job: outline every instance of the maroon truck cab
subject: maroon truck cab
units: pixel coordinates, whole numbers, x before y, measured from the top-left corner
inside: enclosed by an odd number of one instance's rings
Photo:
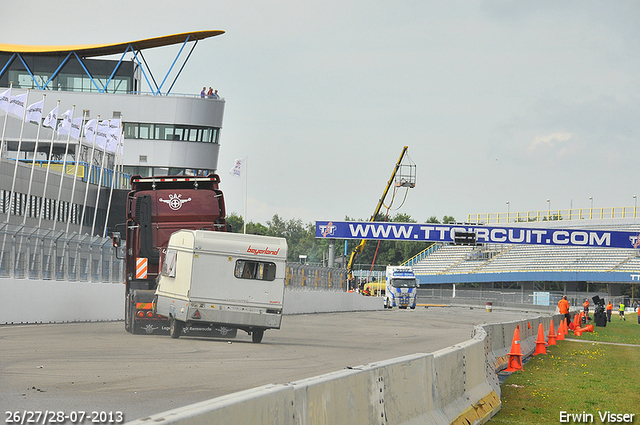
[[[227,231],[223,192],[219,189],[220,177],[214,173],[205,177],[185,176],[163,176],[147,177],[133,176],[131,180],[131,190],[127,196],[126,251],[126,272],[125,329],[132,333],[146,333],[151,334],[168,332],[168,320],[153,313],[153,301],[160,265],[161,253],[167,246],[171,233],[181,229]]]

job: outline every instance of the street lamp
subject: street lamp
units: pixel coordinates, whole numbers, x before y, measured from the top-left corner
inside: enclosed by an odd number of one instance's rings
[[[593,197],[590,196],[589,198],[591,202],[591,209],[593,209]]]
[[[637,199],[636,195],[633,195],[634,203],[634,218],[636,217],[637,203]]]
[[[508,209],[507,218],[507,222],[509,222],[510,208],[510,202],[508,201],[506,202]]]

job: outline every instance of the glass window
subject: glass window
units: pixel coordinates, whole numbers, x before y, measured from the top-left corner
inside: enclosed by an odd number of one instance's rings
[[[237,260],[235,267],[234,274],[236,278],[256,280],[264,280],[271,281],[275,280],[276,268],[275,263],[249,260]]]
[[[413,288],[417,287],[416,280],[415,278],[401,279],[396,279],[398,278],[394,279],[391,279],[391,284],[393,287],[400,288]]]
[[[168,125],[156,124],[155,127],[155,139],[158,140],[173,140],[173,127],[172,125]]]
[[[125,122],[124,127],[125,138],[133,139],[137,139],[139,134],[139,128],[137,123],[126,123]]]
[[[177,251],[173,249],[167,249],[162,265],[161,274],[165,276],[174,278],[176,274],[176,267]]]
[[[142,123],[140,123],[139,126],[140,130],[139,131],[139,138],[142,139],[152,139],[154,135],[154,124]]]

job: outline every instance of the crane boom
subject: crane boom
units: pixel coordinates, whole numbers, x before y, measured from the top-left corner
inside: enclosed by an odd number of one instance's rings
[[[375,210],[369,221],[373,222],[380,211],[390,188],[401,165],[403,159],[409,146],[404,146],[401,154],[397,162],[390,178],[386,186],[381,198],[379,200]],[[347,266],[348,278],[350,281],[353,277],[353,267],[355,259],[363,250],[366,243],[366,239],[362,239],[358,245],[354,249],[351,254]]]

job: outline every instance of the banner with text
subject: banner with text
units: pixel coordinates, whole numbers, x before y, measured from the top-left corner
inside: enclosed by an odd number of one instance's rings
[[[493,226],[430,224],[399,223],[387,222],[353,222],[319,221],[316,224],[316,238],[383,240],[423,241],[442,242],[454,242],[456,233],[475,233],[477,243],[531,244],[561,246],[576,246],[622,248],[639,248],[640,244],[638,232],[582,229],[563,229]]]

